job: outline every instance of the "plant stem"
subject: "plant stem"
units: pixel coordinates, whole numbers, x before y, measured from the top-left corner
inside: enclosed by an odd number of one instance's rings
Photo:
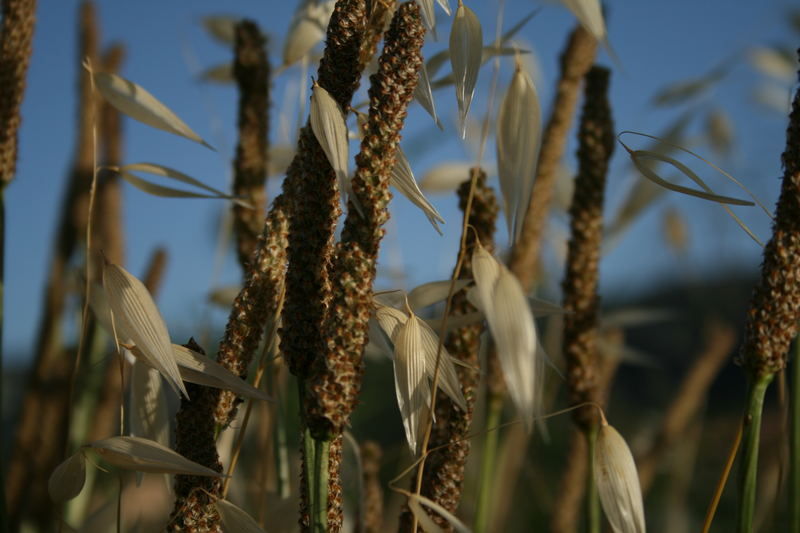
[[[312,465],[308,472],[308,491],[310,514],[310,524],[312,533],[326,533],[327,527],[328,475],[328,459],[331,440],[316,440],[311,435],[307,428],[304,433],[306,453],[312,455],[306,457],[307,465]]]
[[[800,533],[800,359],[800,338],[795,338],[795,356],[792,362],[791,385],[791,417],[790,450],[790,477],[789,481],[790,489],[789,511],[790,517],[790,533]]]
[[[480,478],[478,493],[477,509],[474,529],[475,533],[484,533],[488,531],[489,519],[491,508],[492,481],[497,453],[499,432],[496,428],[500,423],[502,415],[503,396],[491,395],[488,404],[486,427],[487,432],[482,452]]]
[[[596,425],[584,432],[587,442],[588,466],[586,480],[586,508],[588,525],[587,530],[590,533],[600,533],[601,529],[601,519],[599,499],[596,485],[594,479],[595,457],[595,451],[598,432],[598,428]]]
[[[747,401],[743,422],[744,428],[740,496],[738,516],[738,533],[752,533],[755,508],[757,477],[757,467],[762,413],[765,394],[768,387],[774,378],[774,374],[768,374],[755,377],[757,378],[748,382]]]

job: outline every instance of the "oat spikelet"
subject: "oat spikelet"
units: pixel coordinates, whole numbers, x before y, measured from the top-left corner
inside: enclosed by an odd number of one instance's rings
[[[356,158],[357,170],[352,182],[353,190],[364,211],[363,217],[351,205],[336,252],[331,278],[333,297],[325,332],[326,357],[314,360],[309,378],[306,383],[306,416],[313,438],[322,439],[341,432],[356,402],[360,386],[363,351],[367,341],[367,326],[371,310],[372,290],[379,244],[384,232],[382,228],[389,216],[387,209],[391,195],[388,189],[389,177],[395,162],[395,155],[407,109],[418,79],[418,71],[422,62],[420,51],[425,31],[421,23],[418,4],[408,1],[397,10],[387,34],[378,72],[371,77],[369,118],[360,152]]]
[[[561,58],[561,75],[556,88],[556,95],[553,109],[542,137],[542,144],[537,165],[537,176],[532,187],[529,204],[529,208],[522,221],[522,228],[516,245],[513,249],[509,268],[517,277],[524,288],[528,289],[537,274],[539,249],[551,203],[558,168],[566,147],[567,139],[578,98],[581,80],[593,64],[597,46],[595,38],[580,26],[572,32]]]
[[[292,373],[298,376],[306,376],[311,359],[324,352],[325,343],[322,333],[331,291],[328,279],[336,222],[341,213],[335,173],[308,123],[300,132],[297,153],[289,167],[283,189],[290,200],[292,212],[288,252],[290,268],[287,274],[284,316],[288,317],[281,331],[281,348]],[[365,0],[338,0],[328,26],[325,51],[319,67],[317,83],[331,95],[343,111],[347,109],[360,80],[359,57],[366,26]]]
[[[564,355],[567,365],[567,381],[571,403],[598,402],[598,382],[597,341],[599,262],[603,228],[603,205],[606,174],[615,143],[612,119],[607,96],[609,70],[594,66],[586,75],[585,99],[580,127],[578,152],[579,168],[570,213],[571,238],[569,242],[565,277],[562,283],[564,298]],[[590,405],[573,411],[573,420],[586,431],[597,423],[597,410]]]
[[[17,154],[17,134],[20,124],[20,108],[24,94],[26,74],[31,53],[31,46],[34,28],[36,4],[35,0],[3,0],[2,5],[2,27],[0,31],[0,187],[4,187],[10,183],[15,174]]]
[[[254,250],[262,227],[266,201],[265,184],[267,169],[267,136],[268,128],[269,80],[270,70],[264,47],[265,40],[257,25],[253,21],[245,20],[236,25],[235,59],[233,70],[239,89],[238,131],[239,138],[234,165],[234,176],[233,193],[244,198],[254,209],[249,209],[233,203],[233,227],[237,242],[238,259],[245,272]]]
[[[745,336],[739,359],[753,379],[778,372],[786,366],[788,349],[791,341],[797,332],[797,325],[800,318],[800,89],[794,95],[787,133],[786,149],[782,155],[784,174],[780,194],[776,208],[772,237],[764,249],[761,278],[754,291],[745,329]]]
[[[217,406],[217,396],[211,389],[198,385],[186,383],[191,400],[181,397],[181,406],[177,415],[176,440],[176,451],[188,459],[222,473],[222,467],[216,451],[214,411]],[[212,533],[222,533],[219,515],[214,504],[214,499],[208,494],[218,494],[221,489],[221,479],[213,477],[177,475],[175,479],[175,489],[176,501],[166,530],[171,532]],[[184,346],[204,354],[200,346],[191,340]]]
[[[470,450],[470,440],[465,438],[470,428],[480,376],[478,372],[458,365],[457,370],[467,404],[467,411],[459,410],[450,398],[439,391],[436,401],[436,420],[428,448],[434,450],[427,458],[423,474],[421,494],[453,513],[457,510],[461,496],[465,466]],[[487,185],[487,177],[484,171],[476,168],[471,170],[478,173],[469,222],[477,233],[481,243],[491,252],[499,207],[492,188]],[[477,369],[481,334],[484,328],[482,322],[454,330],[447,338],[445,346],[451,356]],[[460,279],[469,279],[473,277],[471,260],[476,234],[470,230],[467,234],[465,257],[460,274]],[[460,291],[453,296],[452,317],[474,313],[477,309],[467,301],[466,291]],[[458,189],[459,207],[463,212],[466,207],[471,179],[467,179]],[[413,524],[413,515],[406,509],[401,517],[401,531],[410,531]],[[449,522],[435,512],[429,512],[430,517],[445,530],[453,529]],[[451,442],[450,446],[436,449]]]

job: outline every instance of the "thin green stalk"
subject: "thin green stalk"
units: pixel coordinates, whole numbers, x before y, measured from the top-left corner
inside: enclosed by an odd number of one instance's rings
[[[306,474],[306,487],[307,507],[309,514],[310,532],[315,533],[325,533],[327,529],[328,485],[329,478],[328,461],[331,440],[318,440],[313,437],[308,427],[304,427],[303,431],[304,467]],[[301,416],[304,416],[303,406],[304,402],[303,398],[304,380],[299,377],[298,384]]]
[[[598,428],[596,425],[584,433],[587,440],[588,468],[586,480],[586,508],[588,525],[587,530],[590,533],[600,533],[601,529],[601,521],[600,504],[596,485],[594,480],[595,456],[595,451],[598,432]]]
[[[789,507],[790,521],[790,533],[800,533],[800,339],[795,338],[795,356],[792,362],[791,385],[791,417],[790,450],[790,471],[789,475],[790,495]]]
[[[743,448],[741,471],[740,499],[738,514],[738,533],[752,533],[756,499],[757,469],[761,422],[765,394],[768,387],[774,378],[774,373],[756,377],[755,381],[749,381],[748,386],[746,410],[744,416],[744,425]]]
[[[486,428],[490,430],[486,435],[481,460],[480,482],[478,486],[477,508],[474,529],[475,533],[486,533],[489,529],[489,519],[491,508],[491,495],[493,491],[493,478],[497,455],[499,431],[495,430],[500,424],[502,416],[503,402],[503,396],[493,395],[489,399],[487,414]]]

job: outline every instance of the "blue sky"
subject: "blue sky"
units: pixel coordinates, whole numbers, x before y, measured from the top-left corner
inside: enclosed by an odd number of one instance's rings
[[[749,45],[798,44],[785,18],[793,2],[778,0],[759,2],[692,1],[640,2],[612,0],[607,4],[610,40],[625,71],[615,68],[610,92],[617,128],[657,134],[688,107],[655,108],[650,104],[653,94],[668,83],[702,75],[726,59],[734,65],[724,80],[696,102],[697,127],[710,107],[724,109],[734,126],[736,144],[732,154],[723,158],[702,145],[692,147],[742,180],[771,207],[776,199],[786,118],[754,105],[751,93],[764,78],[746,63],[744,53]],[[270,53],[276,65],[295,2],[256,0],[222,3],[206,0],[165,2],[147,1],[131,2],[97,1],[103,43],[122,42],[128,50],[123,75],[148,89],[219,150],[215,153],[185,140],[127,120],[125,162],[150,161],[172,166],[221,189],[227,187],[235,134],[236,93],[232,87],[197,83],[197,70],[229,60],[230,52],[209,38],[198,22],[204,16],[223,13],[254,18],[271,38]],[[5,353],[19,361],[28,360],[33,349],[56,223],[74,146],[77,53],[76,30],[77,1],[41,1],[24,106],[17,179],[6,192],[7,219]],[[602,264],[604,296],[628,296],[669,279],[718,275],[721,270],[755,271],[760,259],[759,248],[738,230],[718,206],[670,193],[636,224]],[[206,296],[212,284],[227,285],[240,277],[230,253],[218,278],[214,274],[217,223],[226,204],[220,201],[161,199],[126,187],[124,208],[127,234],[127,268],[140,275],[152,250],[162,244],[170,253],[169,268],[158,302],[173,335],[196,334],[208,315]],[[436,234],[414,207],[402,198],[394,201],[381,265],[404,268],[411,284],[447,277],[455,258],[460,217],[453,194],[430,196],[447,220],[444,238]],[[574,19],[560,4],[507,0],[504,28],[538,6],[543,8],[519,35],[522,45],[534,48],[541,70],[538,88],[546,118],[557,72],[557,59]],[[410,112],[403,142],[418,177],[441,160],[475,159],[454,133],[455,107],[452,88],[435,93],[447,130],[439,134],[416,103]],[[672,206],[688,219],[691,245],[687,256],[679,259],[664,246],[659,227],[665,206]],[[277,136],[279,112],[294,100],[300,72],[295,67],[274,81],[273,137]],[[618,147],[609,184],[609,212],[634,178]],[[485,40],[493,37],[497,2],[467,1],[483,21]],[[763,213],[746,209],[737,211],[763,239],[769,235],[769,223]],[[491,68],[483,68],[472,113],[484,115]],[[695,160],[690,164],[723,193],[741,195]],[[449,22],[443,19],[440,42],[427,42],[424,52],[428,57],[445,46]],[[503,91],[510,75],[511,60],[504,60],[499,81]],[[566,159],[572,163],[575,146],[571,140]],[[611,64],[604,51],[599,62]],[[224,312],[210,315],[220,323]],[[277,183],[271,183],[270,197],[274,197]],[[486,157],[493,158],[493,144]]]

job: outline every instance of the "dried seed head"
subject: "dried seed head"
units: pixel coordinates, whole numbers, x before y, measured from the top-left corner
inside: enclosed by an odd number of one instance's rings
[[[382,227],[388,219],[388,203],[391,197],[388,187],[390,173],[395,161],[395,153],[408,106],[418,79],[418,70],[422,62],[420,52],[425,32],[419,17],[419,6],[414,2],[407,2],[397,10],[387,33],[378,72],[371,77],[369,117],[361,150],[356,159],[357,169],[352,181],[354,194],[364,209],[363,217],[351,208],[345,221],[341,242],[337,247],[334,267],[331,271],[332,295],[325,334],[325,357],[313,360],[311,374],[307,382],[307,418],[312,435],[323,438],[343,429],[357,399],[362,371],[362,360],[372,303],[372,284],[375,277],[375,264],[383,231]]]
[[[594,465],[594,478],[605,515],[616,533],[646,533],[642,496],[636,466],[629,448],[621,435],[611,426],[604,422],[598,432],[595,450]]]
[[[772,237],[764,249],[761,278],[754,291],[745,329],[745,338],[740,355],[740,360],[752,377],[767,375],[780,371],[785,367],[789,346],[797,331],[797,325],[800,318],[800,89],[795,94],[789,119],[786,148],[782,156],[784,172],[780,195],[777,204]]]
[[[267,174],[267,155],[268,149],[267,132],[269,128],[269,82],[270,70],[264,46],[266,40],[255,22],[245,19],[235,26],[235,58],[233,70],[239,89],[238,129],[239,136],[234,165],[234,177],[233,192],[252,205],[252,209],[246,209],[238,205],[233,205],[234,221],[234,232],[236,236],[239,261],[245,273],[254,250],[263,224],[266,196],[264,187]]]
[[[25,78],[31,53],[36,4],[35,0],[10,0],[2,3],[2,29],[0,29],[0,87],[4,88],[0,96],[0,168],[0,187],[5,187],[14,178],[17,156],[17,133],[20,123],[19,110],[22,102],[25,86]]]
[[[607,95],[609,70],[594,66],[586,76],[585,100],[579,135],[579,168],[570,213],[571,238],[569,242],[565,276],[562,286],[564,297],[564,354],[567,364],[567,381],[572,405],[598,401],[597,325],[600,246],[603,234],[603,203],[607,169],[614,147],[614,131]],[[596,424],[597,410],[590,405],[573,411],[573,419],[584,429]]]

